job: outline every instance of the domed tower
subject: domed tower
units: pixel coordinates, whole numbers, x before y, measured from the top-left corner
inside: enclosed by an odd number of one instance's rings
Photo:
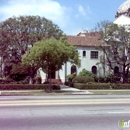
[[[115,16],[115,18],[117,18],[122,15],[124,15],[130,17],[130,0],[126,0],[125,2],[120,5]]]

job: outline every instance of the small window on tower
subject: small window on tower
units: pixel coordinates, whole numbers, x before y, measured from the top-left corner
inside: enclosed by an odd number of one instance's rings
[[[86,51],[83,51],[83,57],[86,57]]]

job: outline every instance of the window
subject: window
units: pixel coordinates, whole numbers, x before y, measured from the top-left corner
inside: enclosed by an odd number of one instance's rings
[[[83,57],[86,57],[86,51],[83,51]]]
[[[91,51],[91,58],[94,59],[98,59],[98,51]]]

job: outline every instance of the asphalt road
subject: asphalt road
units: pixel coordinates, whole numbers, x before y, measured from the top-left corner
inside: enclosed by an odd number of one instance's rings
[[[118,123],[123,119],[126,121],[130,121],[130,101],[129,103],[130,97],[128,96],[103,96],[97,95],[96,97],[92,96],[86,96],[84,95],[80,96],[74,95],[76,96],[51,96],[33,97],[35,96],[27,97],[23,97],[25,96],[19,97],[15,96],[2,97],[0,99],[0,130],[120,130]],[[126,129],[130,129],[130,128],[126,128]],[[107,103],[104,102],[106,101]]]

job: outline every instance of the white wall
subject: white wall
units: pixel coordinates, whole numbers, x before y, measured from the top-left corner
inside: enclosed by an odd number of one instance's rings
[[[78,45],[77,50],[79,53],[79,54],[81,61],[81,66],[79,69],[77,66],[77,73],[81,72],[84,68],[85,69],[89,71],[93,71],[91,70],[92,68],[92,66],[96,66],[97,68],[97,75],[104,75],[103,65],[101,64],[96,64],[101,62],[99,61],[101,60],[103,56],[103,52],[98,48],[94,47],[83,47],[79,46]],[[71,68],[72,64],[68,62],[66,64],[66,68],[64,64],[62,67],[62,69],[60,69],[58,73],[55,73],[59,76],[56,76],[56,78],[60,78],[63,83],[65,82],[65,72],[67,76],[68,75],[71,74]],[[91,56],[91,51],[98,51],[98,59],[91,59],[90,54]],[[109,71],[108,67],[105,67],[105,68],[106,73],[110,72]],[[83,51],[86,51],[86,55],[84,58],[83,55]],[[42,74],[44,77],[46,76]]]

